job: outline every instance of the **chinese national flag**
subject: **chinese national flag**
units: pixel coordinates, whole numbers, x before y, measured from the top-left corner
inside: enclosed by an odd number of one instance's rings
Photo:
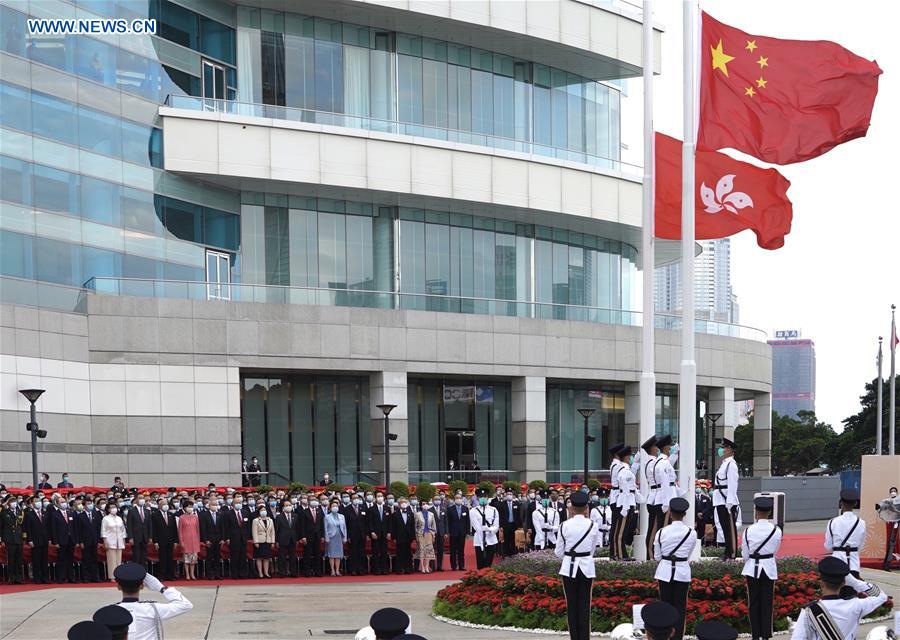
[[[751,35],[716,20],[704,12],[702,16],[700,110],[697,150],[711,151],[730,147],[770,163],[782,165],[812,159],[843,143],[865,135],[868,129],[881,71],[877,63],[860,57],[833,42],[788,40]]]
[[[765,169],[731,158],[722,152],[696,152],[695,170],[696,198],[696,239],[716,239],[726,237],[750,228],[756,233],[758,245],[766,249],[776,249],[784,246],[784,236],[790,232],[792,217],[792,205],[786,193],[791,183],[775,169]],[[660,238],[681,239],[682,141],[656,132],[655,137],[655,235]]]

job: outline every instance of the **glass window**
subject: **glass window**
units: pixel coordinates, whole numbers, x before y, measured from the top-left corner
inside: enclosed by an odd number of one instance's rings
[[[315,44],[312,38],[299,35],[286,34],[284,37],[285,41],[285,93],[287,106],[309,109],[315,109]]]
[[[122,187],[120,193],[120,210],[125,228],[161,235],[166,232],[162,222],[164,211],[162,206],[161,197],[155,199],[160,202],[159,213],[154,203],[154,194],[141,190],[128,187]]]
[[[368,48],[370,45],[370,38],[369,27],[343,23],[343,42],[344,44]]]
[[[288,210],[282,207],[266,206],[264,215],[265,249],[265,284],[274,285],[291,285],[289,246],[289,221]]]
[[[447,43],[447,56],[448,62],[458,65],[468,67],[471,65],[471,51],[470,47],[465,46],[452,43]]]
[[[379,50],[371,50],[370,55],[370,113],[372,117],[391,121],[396,119],[394,106],[395,96],[394,72],[392,62],[392,55],[389,51]]]
[[[230,27],[204,16],[200,16],[200,45],[199,50],[206,55],[216,58],[230,64],[235,64],[235,31]]]
[[[621,148],[620,139],[620,96],[617,91],[611,90],[609,92],[610,103],[609,112],[609,120],[610,124],[609,131],[610,149],[609,157],[614,160],[619,160]]]
[[[425,59],[423,63],[423,86],[424,90],[423,103],[424,124],[444,128],[448,127],[448,88],[447,63]]]
[[[84,281],[82,277],[81,246],[40,237],[35,237],[34,241],[35,275],[36,279],[63,285],[76,286],[81,286]]]
[[[162,65],[162,71],[161,75],[163,86],[162,92],[166,95],[175,94],[175,95],[184,94],[195,96],[200,96],[200,78],[166,65]]]
[[[28,206],[32,205],[32,169],[30,164],[21,160],[5,156],[0,156],[0,196],[3,200]]]
[[[120,186],[112,183],[81,175],[80,196],[80,210],[82,217],[98,222],[118,227],[122,224],[120,212]]]
[[[33,204],[35,208],[47,211],[56,211],[70,213],[78,216],[78,175],[40,165],[33,166],[34,192]]]
[[[24,57],[26,49],[26,17],[24,14],[5,6],[0,5],[0,25],[2,25],[2,40],[0,40],[0,45],[3,51],[20,56]]]
[[[567,96],[568,148],[577,151],[583,151],[584,147],[583,134],[583,95],[581,78],[572,74],[567,74]]]
[[[122,154],[122,126],[119,118],[92,110],[79,105],[78,112],[78,126],[79,146],[92,151],[120,158]],[[146,152],[145,146],[142,151]]]
[[[67,72],[74,72],[74,56],[75,44],[79,36],[47,34],[33,34],[28,36],[27,49],[30,59]]]
[[[512,78],[500,75],[494,75],[494,134],[506,138],[513,139],[515,134],[514,82]]]
[[[427,59],[441,61],[447,61],[447,43],[443,41],[427,38],[423,38],[423,51],[422,55]]]
[[[162,278],[163,273],[162,264],[155,260],[127,253],[122,256],[122,278],[146,279],[153,280]],[[143,290],[142,286],[139,290]]]
[[[471,64],[472,68],[492,73],[494,69],[493,58],[493,53],[479,49],[472,48],[471,51]]]
[[[126,120],[121,120],[122,134],[122,158],[127,161],[142,165],[150,165],[149,149],[153,128]]]
[[[370,76],[369,61],[369,49],[349,45],[344,47],[344,85],[343,89],[344,99],[344,112],[348,114],[365,116],[369,115],[370,95],[369,80]]]
[[[423,93],[422,70],[422,58],[405,55],[398,55],[399,90],[398,97],[399,119],[403,122],[416,123],[423,123]]]
[[[484,71],[478,71],[473,68],[471,75],[472,130],[478,133],[493,134],[493,103],[494,99],[492,74]]]
[[[283,34],[264,31],[261,39],[262,53],[262,99],[264,104],[285,106],[285,56]]]
[[[118,53],[117,75],[116,82],[118,88],[124,91],[135,94],[153,101],[159,101],[160,83],[159,75],[160,65],[156,62],[120,49]]]
[[[82,258],[82,272],[84,280],[86,281],[93,277],[121,277],[122,271],[122,255],[116,252],[85,246],[81,248]]]
[[[77,144],[77,120],[75,107],[69,102],[40,93],[32,92],[32,102],[33,130],[35,134],[55,140],[74,145]]]
[[[316,40],[315,47],[316,109],[322,111],[333,113],[342,113],[344,105],[343,100],[343,48],[338,37],[338,43],[321,40]],[[317,20],[317,38],[318,36],[318,18]]]
[[[4,275],[30,279],[34,278],[33,236],[24,235],[8,231],[0,231],[0,271]]]
[[[199,15],[185,8],[165,0],[151,1],[151,17],[155,17],[158,22],[158,34],[163,38],[194,50],[198,50],[199,44]]]
[[[552,146],[563,149],[567,147],[568,141],[567,126],[568,122],[567,118],[568,96],[566,90],[566,81],[567,73],[553,69],[551,72],[553,86],[551,90],[552,136]]]
[[[75,65],[76,73],[81,76],[109,86],[115,86],[116,80],[116,47],[89,37],[78,37],[76,41],[76,52]]]
[[[372,218],[354,215],[346,215],[347,275],[348,287],[352,289],[373,290],[374,286]]]
[[[315,18],[315,39],[340,44],[342,41],[342,23],[321,18]]]
[[[422,56],[422,37],[399,33],[397,35],[397,53],[418,57]]]
[[[31,132],[31,96],[29,90],[21,86],[5,83],[0,83],[0,120],[4,127],[21,130],[27,132]]]
[[[514,95],[514,139],[525,141],[531,140],[532,89],[531,80],[531,63],[516,61],[515,66]]]
[[[479,230],[474,230],[473,236],[474,244],[474,262],[475,286],[474,297],[496,298],[496,266],[494,232]],[[487,308],[481,311],[486,312]]]
[[[326,213],[320,213],[318,222],[319,242],[319,287],[334,289],[347,289],[346,232],[343,215]]]
[[[172,198],[165,198],[165,227],[171,234],[180,239],[192,242],[201,243],[203,238],[202,233],[202,211],[200,206]]]
[[[236,251],[239,247],[239,217],[231,213],[204,207],[203,214],[203,223],[204,227],[203,242],[208,245]]]

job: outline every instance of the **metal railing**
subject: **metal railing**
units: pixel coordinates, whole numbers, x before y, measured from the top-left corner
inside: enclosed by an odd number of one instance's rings
[[[467,144],[582,163],[633,177],[641,177],[643,168],[616,159],[563,148],[489,134],[365,116],[330,112],[291,107],[189,96],[168,95],[164,106],[180,109],[213,113],[299,122],[365,130]]]
[[[642,312],[569,304],[430,294],[365,290],[192,281],[125,278],[93,277],[84,284],[84,290],[98,294],[177,299],[208,300],[323,306],[416,310],[586,322],[630,326],[641,326]],[[766,342],[767,334],[759,329],[717,321],[696,319],[694,332]],[[680,330],[681,316],[655,313],[655,329]]]
[[[419,482],[440,482],[449,483],[454,480],[461,480],[471,484],[483,481],[489,481],[497,483],[508,481],[518,481],[520,471],[504,469],[481,469],[477,470],[442,470],[408,471],[409,484],[415,484]]]

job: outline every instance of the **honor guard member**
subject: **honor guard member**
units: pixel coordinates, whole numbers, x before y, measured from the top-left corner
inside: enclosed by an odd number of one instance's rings
[[[617,474],[619,489],[617,504],[613,507],[614,513],[618,510],[617,526],[613,533],[613,546],[611,550],[611,558],[618,559],[628,559],[627,547],[632,544],[637,523],[636,512],[636,505],[644,500],[642,495],[636,490],[636,479],[631,467],[632,448],[626,445],[617,453],[621,462]]]
[[[679,618],[679,615],[676,609],[668,603],[657,600],[644,605],[641,609],[641,615],[647,640],[669,640],[672,636]]]
[[[774,498],[766,496],[759,496],[754,499],[756,521],[743,531],[742,557],[745,563],[741,574],[746,577],[751,636],[754,640],[773,637],[773,622],[774,588],[777,577],[777,568],[775,556],[781,544],[782,534],[780,527],[770,521],[774,505]]]
[[[679,617],[673,638],[677,640],[683,637],[688,596],[691,580],[691,570],[689,560],[697,540],[694,529],[684,523],[683,519],[689,508],[689,503],[685,498],[676,497],[671,500],[668,506],[668,513],[673,522],[659,530],[654,540],[654,559],[659,561],[655,574],[658,584],[660,599],[672,605],[677,610]]]
[[[590,518],[596,525],[600,534],[597,539],[598,546],[605,547],[609,545],[609,541],[612,519],[612,511],[609,505],[609,494],[608,490],[602,488],[598,490],[597,503],[592,505],[590,513]]]
[[[716,621],[707,621],[699,623],[695,626],[695,633],[698,640],[736,640],[738,636],[737,630],[727,624]]]
[[[596,526],[588,517],[588,495],[579,491],[571,495],[571,516],[563,523],[555,553],[562,562],[560,570],[567,607],[568,627],[571,640],[589,640],[590,634],[591,600],[592,586],[595,575],[595,566],[593,555],[599,533]]]
[[[91,621],[81,621],[72,626],[67,633],[67,640],[111,640],[112,636],[109,630],[101,624]]]
[[[409,615],[397,608],[387,607],[375,611],[370,618],[369,625],[373,631],[376,640],[393,640],[402,635],[411,631],[410,624],[410,620]]]
[[[624,448],[624,444],[620,443],[608,448],[611,457],[610,470],[610,482],[611,486],[609,499],[612,513],[611,530],[611,535],[614,536],[618,526],[618,522],[620,514],[617,506],[619,491],[618,471],[622,468],[622,464],[618,457],[618,453]],[[618,559],[615,555],[615,545],[611,538],[610,559]]]
[[[668,513],[670,500],[679,496],[677,477],[670,454],[673,447],[671,435],[664,435],[658,441],[659,456],[653,468],[654,483],[657,487],[655,497],[660,520],[660,528],[669,524],[670,520]]]
[[[826,529],[824,546],[834,557],[844,561],[849,566],[851,574],[856,578],[860,577],[860,567],[859,550],[863,548],[866,537],[866,523],[853,510],[859,508],[859,491],[852,489],[843,489],[840,493],[840,515],[830,520]]]
[[[532,519],[533,529],[535,533],[534,542],[534,548],[539,550],[555,547],[557,540],[557,535],[560,528],[560,522],[558,513],[554,506],[550,505],[549,491],[542,488],[539,492],[539,505],[532,514]]]
[[[851,576],[849,567],[844,561],[833,556],[829,556],[821,560],[818,565],[823,595],[821,600],[813,602],[802,609],[791,636],[792,640],[854,640],[861,619],[875,610],[887,601],[888,596],[875,585],[863,581]],[[853,591],[866,594],[866,598],[858,598],[855,593],[846,598],[840,593],[846,582]]]
[[[131,613],[133,620],[128,629],[128,640],[163,640],[163,621],[185,613],[193,608],[192,603],[183,596],[177,589],[165,586],[154,576],[146,572],[145,567],[129,561],[117,567],[113,573],[119,589],[123,593],[123,600],[117,604]],[[169,602],[147,601],[139,601],[139,592],[144,588],[153,592],[161,593]]]
[[[133,617],[128,610],[118,605],[108,605],[96,611],[93,616],[93,622],[103,625],[110,631],[112,640],[127,640],[129,627],[133,621]]]
[[[713,490],[713,505],[719,520],[719,525],[724,537],[725,550],[722,559],[727,560],[734,559],[737,548],[736,513],[735,511],[739,504],[737,491],[739,474],[736,461],[734,459],[735,443],[724,437],[716,453],[723,459],[715,475]]]
[[[24,510],[13,508],[15,498],[14,494],[7,494],[0,505],[0,539],[6,546],[8,568],[7,569],[7,577],[9,584],[22,584],[23,578],[23,544],[25,540],[23,525],[25,514]]]
[[[659,450],[657,446],[657,438],[655,434],[640,446],[646,455],[642,463],[645,478],[648,485],[648,490],[646,506],[648,517],[646,543],[647,552],[646,558],[652,557],[653,540],[658,530],[663,526],[661,510],[655,500],[659,485],[654,479],[653,469],[658,461]]]
[[[477,489],[476,494],[478,505],[469,512],[473,535],[473,544],[475,548],[477,569],[480,569],[491,566],[498,541],[497,533],[499,529],[499,514],[496,508],[488,504],[488,492],[483,489]]]

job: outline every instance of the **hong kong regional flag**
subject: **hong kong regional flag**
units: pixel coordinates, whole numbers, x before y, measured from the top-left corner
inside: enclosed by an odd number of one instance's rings
[[[731,147],[772,164],[787,164],[815,158],[840,144],[865,135],[868,129],[881,71],[876,62],[864,59],[833,42],[789,40],[750,35],[702,13],[700,112],[697,149],[710,151]]]
[[[786,193],[791,183],[775,169],[764,169],[732,158],[722,153],[705,151],[696,153],[696,206],[695,215],[697,239],[714,239],[726,237],[750,228],[755,232],[759,246],[766,249],[776,249],[784,246],[784,236],[790,232],[792,217],[792,205]],[[682,141],[656,132],[655,141],[655,235],[660,238],[681,239]]]

